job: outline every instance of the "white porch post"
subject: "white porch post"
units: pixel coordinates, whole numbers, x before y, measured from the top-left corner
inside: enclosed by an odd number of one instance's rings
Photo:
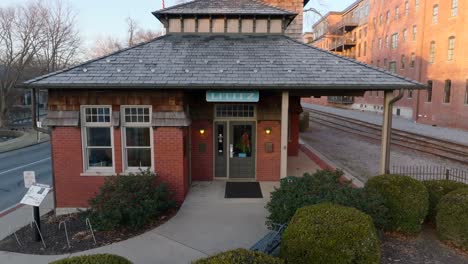
[[[288,155],[287,157],[288,139],[288,132],[289,104],[289,92],[285,91],[282,93],[282,97],[281,120],[281,154],[280,173],[280,177],[282,178],[286,178],[287,176],[287,161]]]
[[[393,102],[395,97],[393,91],[384,91],[384,105],[383,120],[381,140],[382,140],[381,153],[381,159],[380,174],[387,174],[391,171],[389,170],[390,156],[390,149],[391,137],[393,110]]]

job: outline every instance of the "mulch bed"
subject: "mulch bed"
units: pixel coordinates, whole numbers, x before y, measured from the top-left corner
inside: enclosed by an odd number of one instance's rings
[[[13,234],[0,241],[0,251],[16,252],[19,253],[45,255],[53,255],[71,253],[83,251],[104,246],[131,238],[144,233],[161,225],[169,220],[177,213],[177,208],[167,212],[159,218],[154,219],[143,228],[138,230],[125,229],[125,228],[113,231],[94,231],[96,241],[96,245],[89,229],[86,225],[86,212],[56,217],[51,212],[41,218],[41,230],[46,246],[45,248],[43,243],[34,241],[34,229],[29,225],[25,226],[17,231],[16,234],[21,245],[21,247]],[[59,225],[61,221],[66,221],[68,236],[70,243],[70,249],[68,246],[63,223],[59,230]]]
[[[381,240],[382,264],[389,264],[399,263],[408,264],[418,264],[422,263],[427,264],[443,264],[447,263],[454,264],[468,264],[468,254],[462,251],[444,244],[438,239],[434,226],[427,224],[423,228],[422,232],[416,237],[406,237],[399,235],[387,233],[381,235]]]

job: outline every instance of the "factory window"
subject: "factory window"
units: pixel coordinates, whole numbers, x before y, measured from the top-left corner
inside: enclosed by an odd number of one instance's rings
[[[451,80],[447,80],[445,81],[444,94],[444,101],[442,102],[446,103],[450,103],[451,95]]]

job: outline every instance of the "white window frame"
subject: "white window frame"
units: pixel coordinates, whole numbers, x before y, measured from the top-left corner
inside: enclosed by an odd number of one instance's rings
[[[83,172],[80,176],[110,176],[115,175],[115,156],[114,133],[114,129],[112,125],[112,105],[80,105],[81,123],[82,150],[83,168]],[[106,126],[110,131],[111,144],[112,160],[112,167],[93,167],[89,166],[89,162],[87,140],[88,139],[87,132],[87,128],[101,128]],[[109,108],[109,122],[86,122],[86,109],[90,108]],[[92,148],[110,148],[107,146],[95,146]]]
[[[257,118],[257,109],[256,105],[251,103],[246,103],[240,102],[238,103],[218,103],[214,105],[214,113],[215,119],[220,120],[240,120],[238,119],[247,120],[256,120]],[[218,106],[231,105],[229,104],[236,105],[244,105],[253,106],[253,116],[251,117],[228,117],[218,116],[217,111]]]
[[[152,116],[153,114],[151,105],[121,105],[121,128],[122,154],[122,158],[123,174],[138,173],[142,170],[147,170],[148,168],[151,172],[155,172],[154,149],[154,132],[152,124]],[[151,167],[129,167],[127,157],[127,149],[137,149],[139,148],[146,149],[149,147],[127,147],[126,140],[126,128],[130,127],[145,128],[149,128],[150,137],[150,141]],[[135,122],[127,123],[125,117],[125,109],[132,108],[142,109],[149,108],[149,122]]]

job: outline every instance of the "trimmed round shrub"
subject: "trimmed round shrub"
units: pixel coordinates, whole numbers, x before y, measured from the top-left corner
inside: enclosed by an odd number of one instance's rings
[[[387,174],[374,177],[367,181],[366,188],[370,190],[374,190],[380,193],[384,199],[385,205],[388,209],[389,222],[385,229],[390,231],[394,231],[406,234],[416,234],[420,232],[425,218],[427,217],[429,203],[428,200],[428,192],[423,183],[407,176]]]
[[[222,253],[203,259],[193,262],[195,264],[284,264],[284,260],[270,256],[263,253],[248,250],[244,249],[237,249]]]
[[[306,174],[302,177],[289,177],[281,181],[280,188],[275,189],[272,193],[271,198],[266,207],[270,214],[267,218],[267,224],[270,225],[274,223],[281,224],[288,223],[295,213],[297,209],[308,205],[312,205],[326,202],[330,202],[346,206],[353,207],[370,215],[373,219],[376,227],[382,228],[388,224],[388,210],[385,206],[383,197],[378,192],[361,188],[359,189],[353,188],[349,185],[340,183],[343,172],[339,171],[322,170],[317,172],[312,175]]]
[[[287,263],[301,264],[320,263],[334,263],[347,264],[345,263],[375,264],[380,263],[380,247],[378,238],[371,217],[356,209],[328,203],[310,206],[298,209],[282,236],[281,251],[281,257],[285,259]]]
[[[96,196],[89,201],[90,207],[89,213],[91,221],[94,227],[99,230],[115,230],[121,227],[136,229],[142,228],[151,220],[156,218],[176,205],[172,198],[172,194],[164,183],[159,182],[156,175],[149,171],[144,171],[137,174],[131,174],[127,176],[108,177]]]
[[[468,187],[466,184],[452,181],[448,180],[429,180],[427,181],[423,181],[428,191],[429,197],[429,209],[427,219],[435,224],[436,216],[436,208],[441,198],[445,195],[453,191],[461,188]]]
[[[64,259],[52,262],[49,264],[104,264],[102,263],[109,264],[133,264],[130,261],[120,256],[108,254],[97,254],[95,255],[90,255],[78,256]]]
[[[436,225],[438,234],[442,240],[449,241],[455,245],[466,250],[468,249],[468,188],[462,188],[451,192],[448,194],[442,197],[437,207]]]
[[[344,206],[351,207],[355,208],[363,212],[372,217],[375,227],[379,229],[383,229],[388,226],[389,220],[388,209],[385,205],[385,201],[381,194],[374,190],[370,190],[366,188],[357,188],[348,187],[337,190],[334,194],[333,200],[330,202]]]
[[[269,225],[274,223],[281,224],[288,223],[295,213],[297,209],[307,205],[311,205],[332,200],[333,194],[336,190],[343,187],[339,182],[339,178],[344,174],[340,171],[321,170],[311,175],[307,173],[302,177],[288,177],[280,181],[280,187],[275,189],[271,194],[271,198],[265,208],[271,213],[267,218],[267,224]]]

